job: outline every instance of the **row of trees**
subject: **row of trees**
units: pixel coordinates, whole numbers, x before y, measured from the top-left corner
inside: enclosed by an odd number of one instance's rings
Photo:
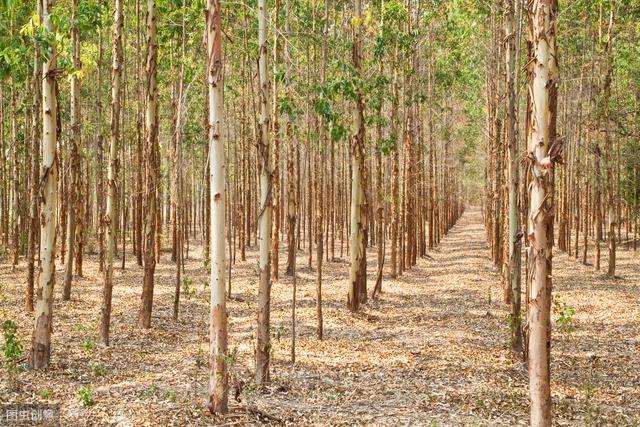
[[[147,1],[37,0],[33,3],[8,1],[0,22],[0,236],[4,257],[17,267],[22,256],[26,264],[25,309],[36,313],[30,363],[39,369],[49,365],[55,261],[64,266],[62,300],[72,298],[74,275],[82,277],[85,254],[96,254],[103,284],[100,338],[108,346],[114,263],[125,269],[128,256],[145,270],[137,324],[145,329],[152,325],[155,266],[166,246],[175,265],[174,319],[179,317],[182,273],[195,245],[202,244],[204,262],[211,267],[211,395],[209,406],[214,413],[226,411],[227,298],[232,291],[231,266],[253,246],[259,246],[256,383],[269,382],[271,282],[292,276],[292,362],[295,358],[296,256],[301,251],[316,277],[317,337],[323,339],[322,286],[323,263],[350,256],[349,280],[344,289],[348,309],[355,311],[382,291],[383,276],[398,277],[434,248],[463,211],[464,201],[482,204],[492,259],[504,276],[504,302],[510,305],[511,347],[529,361],[533,425],[551,424],[549,370],[552,243],[587,264],[591,241],[594,268],[600,268],[600,246],[607,235],[609,276],[615,277],[616,249],[637,247],[638,201],[638,41],[633,28],[640,11],[629,1],[580,2],[559,12],[557,1],[463,1],[431,3],[410,0],[335,2],[260,0],[223,8],[218,0]],[[377,267],[374,286],[367,287],[367,248],[375,248]],[[525,275],[525,312],[521,308],[522,269]]]
[[[487,142],[486,147],[484,214],[492,261],[503,273],[504,302],[510,306],[511,348],[528,362],[532,406],[531,425],[551,425],[550,368],[552,247],[555,240],[559,249],[587,264],[590,242],[593,246],[593,265],[596,271],[601,269],[601,243],[606,239],[608,250],[607,277],[616,278],[616,252],[621,244],[636,251],[639,210],[637,130],[638,92],[630,89],[638,85],[637,39],[633,30],[639,11],[629,3],[612,0],[572,4],[559,12],[557,2],[521,2],[507,0],[491,5],[491,53],[486,65]],[[523,254],[526,280],[524,315],[521,306],[521,279]],[[557,28],[562,28],[561,37],[556,41]],[[562,73],[558,68],[558,58],[562,58]]]
[[[29,363],[35,368],[47,368],[50,360],[56,255],[64,268],[62,300],[72,298],[74,274],[82,277],[85,254],[96,253],[103,284],[99,339],[109,346],[114,267],[119,259],[124,270],[128,253],[145,269],[137,324],[144,329],[152,325],[155,266],[168,245],[175,268],[174,319],[179,316],[182,269],[194,243],[202,240],[205,262],[211,266],[210,361],[210,411],[227,411],[227,316],[225,302],[231,291],[230,267],[253,243],[259,247],[256,383],[262,385],[269,381],[271,282],[280,278],[279,243],[287,241],[286,275],[293,275],[292,316],[295,322],[296,250],[307,250],[308,266],[316,269],[317,337],[322,340],[322,264],[348,255],[352,259],[345,299],[352,312],[381,292],[386,255],[390,277],[400,276],[438,243],[462,212],[465,187],[461,172],[472,168],[480,91],[469,92],[479,77],[474,70],[474,46],[457,44],[476,24],[463,4],[426,5],[414,2],[355,3],[351,9],[340,3],[260,2],[222,10],[219,1],[147,1],[102,3],[91,0],[39,0],[32,4],[12,1],[3,12],[8,27],[2,38],[2,91],[10,91],[10,114],[0,117],[1,189],[0,240],[15,268],[23,255],[27,266],[25,309],[34,310],[35,320]],[[367,247],[376,247],[378,267],[374,288],[367,289]],[[467,58],[453,67],[452,58]],[[447,22],[434,19],[445,13]]]

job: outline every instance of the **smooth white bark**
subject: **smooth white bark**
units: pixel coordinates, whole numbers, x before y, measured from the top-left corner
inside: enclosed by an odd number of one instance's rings
[[[208,60],[207,76],[209,111],[210,195],[211,229],[210,252],[211,260],[210,283],[210,333],[209,410],[213,413],[223,413],[227,412],[228,386],[227,369],[225,357],[227,353],[227,319],[225,285],[225,196],[225,174],[223,128],[224,113],[223,108],[223,69],[221,40],[220,0],[208,0],[206,21],[207,62]]]

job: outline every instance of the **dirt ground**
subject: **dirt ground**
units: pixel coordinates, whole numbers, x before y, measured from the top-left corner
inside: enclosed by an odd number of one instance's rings
[[[0,403],[58,403],[61,408],[61,425],[118,426],[282,425],[495,426],[528,425],[528,396],[526,367],[508,350],[509,328],[502,299],[499,274],[491,267],[479,210],[468,210],[437,249],[397,280],[385,276],[382,297],[365,305],[361,313],[352,316],[346,309],[348,258],[325,263],[323,285],[324,341],[316,340],[315,271],[308,268],[308,252],[299,251],[296,365],[290,363],[292,280],[284,275],[287,245],[281,244],[281,277],[272,288],[272,326],[273,344],[272,383],[265,392],[256,391],[253,381],[257,288],[257,252],[251,247],[244,262],[237,261],[232,270],[232,298],[229,304],[230,346],[238,352],[231,372],[239,395],[230,399],[231,413],[223,418],[211,418],[205,407],[207,383],[206,369],[208,296],[207,277],[199,248],[192,248],[184,277],[188,278],[177,323],[172,320],[175,267],[165,252],[157,268],[152,328],[144,331],[135,327],[140,298],[143,271],[129,254],[125,270],[115,269],[111,348],[102,348],[96,339],[102,288],[95,255],[85,258],[85,277],[75,279],[70,303],[59,300],[63,270],[58,262],[51,368],[45,372],[21,371],[16,386],[0,380]],[[554,255],[554,291],[560,302],[576,310],[572,322],[554,326],[552,350],[552,388],[554,423],[560,426],[636,426],[640,421],[640,254],[621,249],[618,254],[618,279],[612,280],[560,252]],[[16,320],[24,347],[28,349],[33,319],[23,309],[22,297],[27,265],[22,261],[15,273],[7,263],[0,266],[0,317]],[[80,389],[91,384],[93,405],[84,406],[79,397]],[[368,252],[370,290],[375,276],[375,247]],[[602,265],[606,268],[606,249]]]

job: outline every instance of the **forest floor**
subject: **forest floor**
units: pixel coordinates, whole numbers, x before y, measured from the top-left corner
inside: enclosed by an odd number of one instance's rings
[[[244,262],[237,261],[232,270],[232,298],[229,304],[230,346],[238,352],[231,374],[239,392],[238,399],[230,398],[231,413],[223,418],[212,418],[206,409],[208,289],[200,250],[192,248],[185,275],[191,286],[183,295],[178,322],[172,320],[175,266],[166,252],[157,268],[152,329],[140,331],[136,325],[143,271],[130,255],[125,270],[115,269],[111,348],[98,346],[97,330],[101,293],[101,281],[95,256],[86,256],[84,277],[75,279],[70,303],[59,299],[63,271],[58,261],[51,368],[44,372],[22,371],[12,386],[1,368],[0,403],[55,403],[61,405],[61,425],[174,426],[201,425],[338,425],[503,426],[528,425],[528,396],[526,367],[508,350],[509,330],[499,277],[489,261],[480,210],[468,210],[436,249],[396,280],[385,276],[381,298],[367,303],[359,314],[351,315],[346,308],[348,260],[344,258],[325,263],[323,285],[324,341],[316,340],[315,271],[308,268],[308,251],[299,251],[298,267],[297,358],[295,366],[290,365],[291,278],[284,276],[286,252],[281,244],[281,276],[272,289],[273,362],[271,372],[272,383],[266,391],[257,392],[253,384],[254,335],[256,320],[256,249],[250,249]],[[561,302],[575,309],[575,317],[563,327],[556,321],[563,310],[556,310],[552,349],[552,389],[555,425],[631,426],[640,422],[640,255],[623,249],[618,252],[618,279],[612,280],[557,250],[554,257],[554,293]],[[0,317],[16,320],[26,349],[29,345],[32,316],[24,312],[22,299],[26,268],[23,261],[14,273],[6,263],[0,266],[1,291]],[[84,406],[78,397],[82,387],[90,385],[94,405]],[[375,248],[369,250],[369,288],[375,276]]]

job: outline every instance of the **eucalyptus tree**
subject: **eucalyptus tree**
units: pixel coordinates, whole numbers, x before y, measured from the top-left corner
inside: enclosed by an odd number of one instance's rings
[[[65,264],[62,299],[69,300],[71,296],[71,287],[73,275],[73,265],[75,253],[77,223],[82,221],[82,196],[80,192],[81,186],[81,120],[80,97],[80,82],[79,75],[81,71],[80,52],[80,30],[78,24],[78,0],[72,0],[72,30],[71,41],[74,73],[71,77],[71,127],[72,131],[69,175],[69,185],[67,189],[67,196],[70,204],[67,214],[67,249]]]
[[[358,311],[361,303],[366,302],[366,230],[367,225],[366,212],[366,202],[364,189],[366,184],[366,170],[364,162],[365,144],[364,104],[360,88],[356,87],[354,97],[355,107],[353,111],[351,145],[352,176],[351,181],[351,234],[350,238],[351,260],[349,275],[349,287],[347,305],[351,311]],[[354,80],[361,78],[361,34],[362,19],[361,0],[355,0],[352,24],[352,63],[354,71]],[[356,86],[360,85],[359,80],[353,83]]]
[[[277,77],[281,59],[281,34],[282,29],[279,22],[280,14],[280,0],[275,0],[273,18],[273,62],[272,66],[273,70],[273,78],[270,89],[273,93],[273,112],[271,118],[271,128],[273,136],[273,141],[271,145],[272,155],[271,185],[272,219],[271,256],[271,275],[272,279],[277,281],[279,278],[279,251],[281,220],[280,165],[280,147],[279,92],[279,79]]]
[[[315,154],[315,186],[314,190],[315,196],[315,223],[316,261],[316,310],[317,326],[316,335],[319,340],[323,339],[324,325],[323,327],[322,293],[323,253],[324,249],[323,230],[324,221],[323,216],[324,209],[323,204],[323,200],[326,195],[323,189],[323,183],[325,179],[323,160],[323,149],[327,146],[326,117],[321,116],[321,120],[318,141]],[[329,4],[328,0],[325,0],[324,5],[321,50],[320,79],[320,86],[324,85],[326,81],[328,53],[327,52],[328,46]]]
[[[209,145],[210,167],[211,255],[210,286],[211,286],[210,313],[209,390],[209,410],[213,413],[226,413],[228,408],[227,337],[227,317],[225,287],[225,170],[223,130],[223,102],[224,66],[222,53],[221,5],[220,0],[208,0],[205,18],[205,26],[207,57],[206,67],[209,111]]]
[[[158,221],[158,189],[160,184],[158,162],[158,135],[159,131],[158,108],[158,99],[159,93],[158,89],[157,74],[158,57],[156,11],[156,0],[147,0],[147,31],[146,88],[145,92],[146,100],[145,125],[146,140],[145,161],[146,178],[145,199],[145,210],[146,214],[145,221],[144,274],[141,304],[138,319],[138,325],[143,328],[149,328],[151,324],[151,317],[153,301],[155,267],[156,263],[156,237]]]
[[[184,230],[185,220],[183,213],[184,209],[184,180],[181,172],[183,167],[183,145],[186,105],[187,101],[185,83],[185,71],[187,36],[187,29],[186,25],[188,8],[186,0],[182,0],[181,39],[179,76],[176,85],[175,95],[177,99],[173,118],[174,130],[172,137],[171,155],[172,159],[171,194],[171,207],[173,235],[174,242],[173,249],[176,267],[173,313],[173,319],[178,320],[181,286],[181,273],[184,268],[184,246],[185,234]]]
[[[609,255],[607,275],[612,278],[615,278],[616,264],[616,234],[617,216],[616,195],[614,177],[614,171],[613,154],[615,150],[611,139],[610,109],[611,87],[614,68],[613,64],[614,56],[613,50],[614,38],[614,23],[616,12],[616,0],[610,0],[610,8],[605,55],[605,78],[603,88],[603,112],[605,165],[607,178],[607,208],[608,230],[607,234]]]
[[[38,236],[38,192],[35,184],[39,178],[39,172],[38,168],[40,153],[40,124],[42,88],[41,82],[42,77],[41,51],[38,41],[34,39],[33,77],[32,88],[33,86],[32,103],[31,158],[30,170],[31,182],[29,193],[29,226],[27,248],[27,277],[25,297],[25,306],[28,311],[33,311],[34,307],[34,289],[35,267],[36,243]],[[37,0],[35,13],[39,20],[42,15],[42,0]]]
[[[297,293],[296,257],[297,252],[296,231],[298,216],[299,201],[297,195],[297,188],[300,184],[296,179],[296,155],[299,151],[293,133],[293,127],[296,111],[291,102],[291,94],[290,59],[289,43],[285,43],[284,47],[285,67],[285,95],[282,107],[285,117],[285,137],[287,145],[287,226],[288,254],[286,274],[292,276],[291,330],[291,361],[294,365],[296,358],[296,315]],[[284,29],[286,38],[290,36],[290,0],[285,0],[284,13]],[[319,313],[318,322],[318,334],[321,338],[322,324],[321,300],[318,300]]]
[[[113,46],[111,80],[111,104],[109,150],[109,157],[107,183],[107,198],[106,211],[103,223],[104,223],[107,247],[103,280],[103,288],[101,312],[100,337],[105,346],[109,346],[109,338],[113,280],[113,264],[116,242],[116,211],[115,207],[117,199],[118,145],[120,137],[120,117],[122,108],[121,100],[122,52],[122,36],[124,19],[123,15],[122,0],[114,0],[114,13]]]
[[[559,77],[557,61],[556,35],[557,1],[535,0],[529,4],[529,18],[531,50],[529,92],[531,99],[531,108],[529,116],[528,152],[527,157],[530,166],[528,180],[529,195],[530,199],[527,234],[529,257],[529,285],[528,322],[529,328],[528,357],[531,409],[531,426],[545,427],[551,425],[550,357],[550,316],[552,284],[551,274],[552,262],[552,235],[548,227],[553,211],[553,185],[552,176],[554,164],[557,160],[560,145],[556,133],[556,120],[557,86]]]
[[[258,0],[257,18],[259,27],[258,32],[258,75],[259,83],[258,87],[259,103],[258,136],[258,162],[260,201],[258,217],[259,229],[259,266],[258,303],[258,322],[256,360],[256,382],[260,387],[269,382],[270,340],[271,251],[272,215],[272,181],[271,150],[269,140],[269,81],[267,60],[268,42],[267,36],[268,14],[267,0]]]
[[[57,131],[58,114],[56,92],[56,79],[57,73],[56,48],[55,43],[50,43],[43,62],[42,97],[42,162],[40,174],[40,269],[38,277],[38,288],[35,312],[35,321],[29,357],[29,365],[36,369],[43,369],[49,367],[51,348],[51,338],[53,315],[52,311],[53,305],[55,277],[56,221],[58,178],[57,147]],[[54,5],[54,0],[43,0],[42,7],[42,25],[48,34],[55,34],[55,29],[53,25],[52,12]]]
[[[517,69],[515,24],[516,24],[514,5],[514,0],[504,0],[505,18],[505,54],[507,86],[506,127],[506,136],[508,147],[508,182],[509,186],[508,201],[508,236],[509,242],[508,249],[509,285],[511,308],[511,326],[512,330],[511,343],[512,349],[517,352],[521,352],[522,344],[520,311],[521,289],[521,242],[520,221],[518,205],[519,177],[519,163],[516,134],[516,89],[515,85]]]

